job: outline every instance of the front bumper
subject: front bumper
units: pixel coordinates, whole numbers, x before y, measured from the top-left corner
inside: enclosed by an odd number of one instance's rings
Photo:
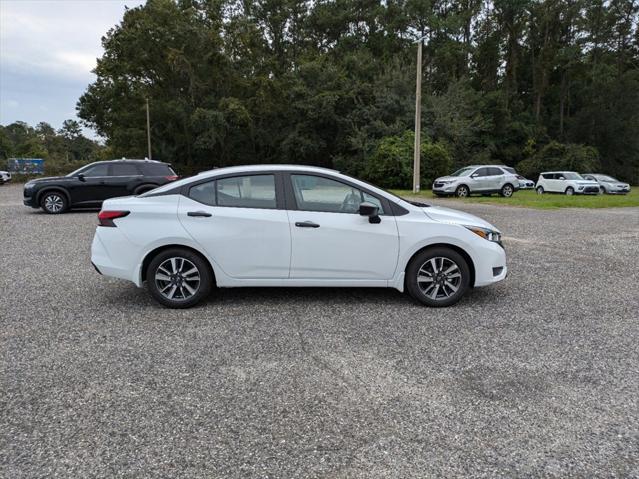
[[[432,193],[439,195],[450,195],[454,194],[457,186],[455,183],[447,184],[438,184],[436,181],[432,186]]]
[[[24,197],[23,202],[24,205],[30,207],[34,208],[38,208],[40,206],[36,204],[35,197]]]

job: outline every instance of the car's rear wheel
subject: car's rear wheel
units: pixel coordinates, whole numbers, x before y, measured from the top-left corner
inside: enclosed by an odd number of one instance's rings
[[[469,196],[470,192],[468,187],[464,185],[460,185],[455,191],[455,195],[460,198],[464,198]]]
[[[41,208],[48,214],[60,214],[66,211],[68,207],[68,202],[64,194],[56,191],[52,191],[44,194],[40,201]]]
[[[157,255],[149,264],[146,275],[148,288],[154,298],[163,305],[172,308],[188,308],[198,303],[210,294],[213,284],[213,277],[208,263],[199,255],[189,250],[180,248],[174,248],[164,251]]]
[[[570,187],[569,187],[565,189],[565,194],[571,196],[569,195],[574,195],[574,188]]]
[[[512,196],[514,191],[514,190],[513,186],[509,184],[505,184],[502,188],[500,193],[502,197],[506,197],[508,198]]]
[[[411,297],[425,305],[433,307],[443,307],[455,304],[462,298],[470,284],[470,270],[466,261],[459,253],[452,249],[444,247],[436,247],[427,249],[417,254],[411,261],[406,270],[406,288]]]
[[[537,194],[541,195],[544,194],[544,188],[541,186],[537,187],[536,190]]]

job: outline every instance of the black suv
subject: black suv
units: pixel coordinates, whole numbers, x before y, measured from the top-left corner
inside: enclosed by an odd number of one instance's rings
[[[46,212],[52,214],[62,213],[71,208],[99,208],[104,200],[115,197],[140,194],[179,178],[169,164],[150,160],[135,160],[123,159],[118,160],[98,162],[87,165],[65,176],[36,179],[26,183],[24,187],[24,205],[36,208],[40,207]]]

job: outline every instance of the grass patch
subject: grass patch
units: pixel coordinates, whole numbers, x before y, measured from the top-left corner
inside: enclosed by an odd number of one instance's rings
[[[451,205],[462,203],[480,203],[524,207],[540,209],[575,208],[602,208],[625,207],[639,207],[639,187],[633,187],[630,193],[625,195],[578,195],[568,196],[561,194],[547,194],[539,195],[533,190],[521,190],[517,192],[510,198],[504,198],[495,194],[489,197],[478,196],[462,199],[452,197],[442,198],[446,201],[450,201]],[[414,195],[411,190],[393,190],[394,193],[404,197],[420,198],[426,201],[435,197],[430,190],[422,191],[419,195]]]

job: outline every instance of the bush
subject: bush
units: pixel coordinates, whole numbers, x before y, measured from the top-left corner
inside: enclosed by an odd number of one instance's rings
[[[580,172],[593,172],[599,170],[600,166],[599,154],[596,148],[588,146],[576,144],[565,144],[553,141],[540,149],[531,157],[518,163],[516,168],[519,173],[531,179],[536,179],[541,172],[545,171],[560,170],[564,170]]]
[[[410,188],[412,184],[413,170],[414,140],[414,132],[408,131],[401,136],[392,136],[381,139],[371,157],[365,161],[364,175],[367,180],[381,187],[403,189]],[[453,166],[451,156],[445,144],[439,142],[433,143],[427,140],[421,143],[420,155],[421,159],[421,176],[420,181],[424,188],[429,186],[436,177],[448,174]]]

